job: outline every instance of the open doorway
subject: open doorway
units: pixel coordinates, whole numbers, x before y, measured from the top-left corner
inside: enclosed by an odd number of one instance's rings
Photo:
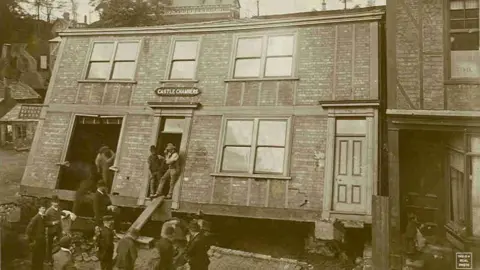
[[[168,143],[172,143],[176,148],[178,152],[180,150],[183,133],[184,132],[185,118],[183,117],[162,117],[160,127],[159,133],[157,140],[157,144],[156,146],[158,150],[160,155],[164,156],[164,151]],[[168,191],[169,187],[169,183],[165,183],[164,191]],[[180,158],[180,167],[183,168],[183,162]]]
[[[70,167],[62,167],[57,184],[57,189],[71,190],[76,191],[79,187],[81,182],[85,180],[98,180],[99,176],[96,171],[95,160],[98,150],[103,146],[108,146],[112,151],[116,151],[122,126],[123,117],[97,116],[77,116],[73,128],[66,157],[66,161],[70,162]],[[110,190],[112,187],[106,187]],[[94,189],[94,184],[91,188]]]

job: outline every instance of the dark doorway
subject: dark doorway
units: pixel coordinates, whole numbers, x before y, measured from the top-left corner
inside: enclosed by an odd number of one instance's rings
[[[98,175],[96,171],[95,160],[98,150],[104,145],[109,147],[112,151],[116,151],[123,119],[120,117],[100,117],[78,116],[75,120],[75,122],[67,153],[66,160],[71,164],[70,168],[63,168],[59,174],[58,189],[77,190],[81,182],[87,178],[93,177],[98,179]]]
[[[156,146],[158,150],[160,155],[164,156],[164,151],[168,143],[172,143],[176,147],[177,151],[179,151],[181,144],[185,123],[185,117],[162,117],[161,122],[159,133]],[[164,191],[168,191],[169,187],[169,183],[165,183]],[[180,159],[180,166],[182,167],[183,163],[182,159]]]
[[[408,218],[408,214],[415,214],[419,222],[425,225],[430,230],[421,232],[428,236],[441,235],[445,221],[445,181],[446,135],[440,132],[428,131],[415,131],[401,131],[399,143],[400,161],[401,224],[403,229],[407,224]]]

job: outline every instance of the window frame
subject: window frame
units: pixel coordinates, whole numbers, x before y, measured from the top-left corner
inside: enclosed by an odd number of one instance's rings
[[[476,77],[452,77],[452,63],[451,36],[452,30],[450,26],[451,20],[451,10],[450,1],[444,1],[444,15],[443,13],[444,21],[444,39],[443,37],[444,45],[444,66],[445,64],[444,73],[446,83],[464,83],[469,84],[467,83],[480,84],[480,74]],[[479,40],[480,38],[480,26],[479,28]],[[460,29],[453,32],[461,32]],[[480,19],[480,8],[479,10],[479,21]],[[480,47],[479,49],[479,55],[480,53]],[[480,0],[476,0],[479,1],[480,6]]]
[[[91,81],[108,82],[112,81],[125,82],[132,82],[136,80],[136,77],[138,68],[138,64],[140,53],[143,43],[143,39],[130,39],[126,40],[100,40],[92,41],[89,47],[89,52],[88,50],[86,61],[82,75],[82,80],[87,81]],[[137,43],[138,45],[137,53],[135,58],[133,70],[133,74],[132,78],[126,79],[112,79],[114,68],[115,63],[120,62],[133,62],[130,60],[121,60],[115,61],[115,57],[118,47],[119,43]],[[88,78],[90,66],[91,62],[106,62],[108,61],[92,61],[91,59],[95,45],[96,44],[101,44],[104,43],[113,43],[113,47],[112,54],[108,62],[109,63],[108,75],[106,79],[96,78]]]
[[[168,82],[169,81],[192,82],[197,82],[198,70],[198,64],[200,59],[200,55],[202,44],[202,37],[174,37],[171,42],[169,50],[167,66],[164,76],[164,81]],[[171,69],[172,71],[174,61],[188,61],[186,60],[174,60],[174,54],[177,42],[197,42],[197,49],[195,61],[194,68],[193,78],[187,79],[180,79],[170,78],[171,74]],[[192,60],[187,60],[190,61]]]
[[[235,35],[233,39],[233,46],[231,55],[230,59],[229,78],[233,80],[269,80],[276,79],[295,78],[297,71],[297,54],[298,35],[297,31],[276,31],[267,34],[253,33],[249,35]],[[270,37],[282,37],[284,36],[293,36],[292,53],[290,56],[292,59],[291,74],[288,76],[265,76],[266,70],[266,63],[268,58],[275,58],[279,56],[267,56],[268,48],[268,41]],[[237,57],[238,48],[239,40],[244,39],[254,39],[257,38],[262,38],[260,61],[260,75],[253,77],[235,77],[235,70],[237,59],[257,59],[257,57]],[[287,56],[281,56],[284,57],[289,57]]]
[[[24,140],[27,139],[27,125],[25,124],[16,124],[14,125],[15,139],[20,139]]]
[[[289,178],[291,166],[290,164],[291,160],[292,137],[293,133],[292,126],[292,116],[223,116],[220,137],[217,148],[217,155],[214,175],[233,175],[241,177],[264,178],[268,178],[273,179],[277,178],[282,179]],[[283,165],[283,172],[279,173],[271,172],[255,172],[255,167],[258,144],[259,125],[260,121],[286,121],[286,128]],[[227,131],[227,125],[228,121],[243,121],[253,121],[252,140],[250,147],[250,158],[248,166],[248,171],[244,172],[232,171],[224,171],[222,168]]]

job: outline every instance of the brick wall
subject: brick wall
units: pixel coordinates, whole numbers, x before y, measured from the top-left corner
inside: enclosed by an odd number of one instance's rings
[[[142,114],[129,113],[123,131],[118,163],[119,171],[116,175],[113,190],[123,196],[138,197],[149,175],[145,174],[145,164],[151,142],[154,122],[153,111],[147,107],[147,102],[155,101],[172,102],[200,102],[205,112],[194,113],[187,150],[181,196],[181,200],[190,202],[257,206],[262,207],[302,209],[322,209],[324,168],[314,159],[316,152],[325,152],[326,136],[326,115],[318,104],[319,100],[360,100],[373,99],[371,88],[378,74],[372,74],[371,58],[378,54],[372,45],[372,30],[376,23],[368,22],[355,22],[270,30],[257,30],[239,33],[231,31],[190,35],[183,34],[136,36],[106,36],[65,37],[64,51],[60,57],[58,73],[51,79],[54,83],[51,95],[51,103],[44,126],[39,132],[43,134],[33,160],[22,184],[54,188],[58,170],[55,165],[46,164],[45,160],[58,162],[65,142],[70,113],[53,113],[56,104],[76,104],[77,113],[104,114],[106,109],[98,109],[98,105],[109,105],[108,113],[125,116],[127,108],[146,111]],[[276,106],[280,108],[307,107],[312,111],[312,116],[305,112],[295,116],[290,112],[270,110],[269,116],[291,116],[293,128],[290,167],[292,180],[258,180],[245,178],[211,177],[214,171],[222,125],[222,114],[213,110],[224,107],[242,117],[242,107],[246,107],[252,117],[253,106],[259,108],[256,117],[262,116],[262,111]],[[235,35],[277,34],[283,32],[288,33],[296,32],[297,38],[296,64],[293,78],[275,81],[267,80],[240,80],[225,82],[229,78]],[[86,65],[89,48],[92,41],[142,39],[135,83],[104,83],[80,81]],[[197,70],[197,82],[165,82],[172,43],[176,37],[184,39],[201,39]],[[196,86],[203,92],[194,98],[169,97],[157,97],[153,91],[159,86]],[[250,194],[248,203],[245,195],[249,189]]]
[[[395,14],[387,13],[387,17],[394,16],[396,20],[395,25],[396,76],[391,76],[387,80],[396,80],[396,90],[388,93],[396,98],[395,105],[390,104],[390,109],[443,110],[480,110],[480,84],[466,84],[461,82],[445,84],[450,78],[444,75],[449,63],[445,57],[444,38],[446,34],[444,28],[446,22],[443,15],[447,4],[443,1],[416,1],[400,0],[389,3],[395,6]]]

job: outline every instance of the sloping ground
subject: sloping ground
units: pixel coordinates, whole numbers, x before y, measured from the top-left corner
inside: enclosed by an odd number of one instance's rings
[[[28,152],[18,152],[14,150],[5,150],[0,148],[0,203],[12,202],[16,200],[15,196],[19,189],[20,184],[26,164],[28,156]]]
[[[312,266],[306,263],[288,259],[281,259],[273,258],[270,256],[247,252],[216,247],[211,247],[209,253],[211,262],[209,268],[211,270],[244,270],[265,269],[302,270],[313,269]]]

